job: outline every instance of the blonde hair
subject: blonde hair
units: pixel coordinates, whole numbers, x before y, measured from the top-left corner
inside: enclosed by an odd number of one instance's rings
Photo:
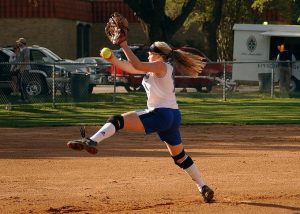
[[[167,62],[168,58],[171,58],[174,69],[178,71],[183,74],[196,77],[200,74],[205,66],[205,63],[203,63],[204,58],[200,56],[187,52],[177,49],[179,50],[173,50],[167,43],[159,41],[155,42],[154,43],[155,47],[157,47],[162,53],[161,55]]]

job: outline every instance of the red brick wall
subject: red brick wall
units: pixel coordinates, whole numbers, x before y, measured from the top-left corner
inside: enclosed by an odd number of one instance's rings
[[[137,20],[134,16],[133,12],[122,0],[106,1],[107,0],[99,1],[91,1],[93,2],[82,0],[37,0],[37,4],[34,4],[34,0],[0,0],[0,18],[59,18],[89,22],[105,23],[108,19],[111,14],[116,11],[122,14],[127,17],[129,22],[137,22]]]
[[[102,1],[92,2],[93,14],[93,21],[96,22],[107,22],[108,19],[113,12],[118,12],[125,16],[128,20],[130,22],[137,22],[137,20],[134,15],[133,11],[126,5],[128,4],[123,3],[123,0],[116,0],[114,1]]]
[[[24,17],[28,18],[35,17],[54,17],[55,15],[55,9],[54,4],[57,0],[48,0],[38,1],[38,5],[36,6],[31,2],[28,0],[0,0],[0,18],[19,18]]]
[[[75,20],[79,20],[88,22],[92,22],[92,16],[93,18],[92,11],[92,4],[86,1],[75,0],[69,1],[71,0],[54,0],[55,13],[55,17],[58,18],[68,19]]]
[[[124,15],[130,23],[130,30],[128,36],[130,43],[147,43],[146,38],[139,23],[137,21],[132,12],[122,0],[101,0],[97,1],[77,0],[0,0],[0,29],[6,29],[0,33],[0,47],[10,45],[14,45],[17,38],[22,37],[26,38],[29,45],[37,44],[48,48],[64,58],[76,59],[77,53],[77,36],[76,32],[78,22],[86,22],[91,24],[90,51],[90,56],[97,56],[101,48],[106,46],[114,49],[118,47],[112,45],[107,38],[104,31],[105,24],[112,13],[116,11]],[[33,3],[37,1],[37,6]]]

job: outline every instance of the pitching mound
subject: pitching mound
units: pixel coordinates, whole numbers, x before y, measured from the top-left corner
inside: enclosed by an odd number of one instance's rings
[[[288,125],[282,126],[230,126],[213,125],[209,126],[182,126],[182,136],[186,151],[194,160],[200,168],[205,180],[215,191],[215,202],[210,204],[204,204],[193,182],[188,175],[174,164],[167,151],[164,144],[160,142],[156,135],[145,136],[141,133],[121,131],[111,138],[103,142],[99,147],[99,153],[94,156],[81,152],[72,151],[66,147],[66,142],[71,139],[79,138],[79,127],[31,128],[18,129],[12,128],[0,128],[1,141],[0,146],[0,207],[1,213],[133,213],[300,213],[300,127]],[[88,136],[96,131],[98,127],[87,127]]]

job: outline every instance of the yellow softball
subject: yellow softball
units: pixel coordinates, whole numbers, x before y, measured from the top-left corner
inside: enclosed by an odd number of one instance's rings
[[[110,49],[106,47],[105,47],[101,50],[100,55],[100,56],[104,58],[105,59],[109,59],[111,57],[112,53]]]

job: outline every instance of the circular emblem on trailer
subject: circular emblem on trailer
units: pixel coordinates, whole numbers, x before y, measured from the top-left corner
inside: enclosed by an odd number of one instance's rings
[[[247,39],[247,47],[250,52],[252,52],[256,49],[257,45],[257,41],[255,37],[252,35]]]

